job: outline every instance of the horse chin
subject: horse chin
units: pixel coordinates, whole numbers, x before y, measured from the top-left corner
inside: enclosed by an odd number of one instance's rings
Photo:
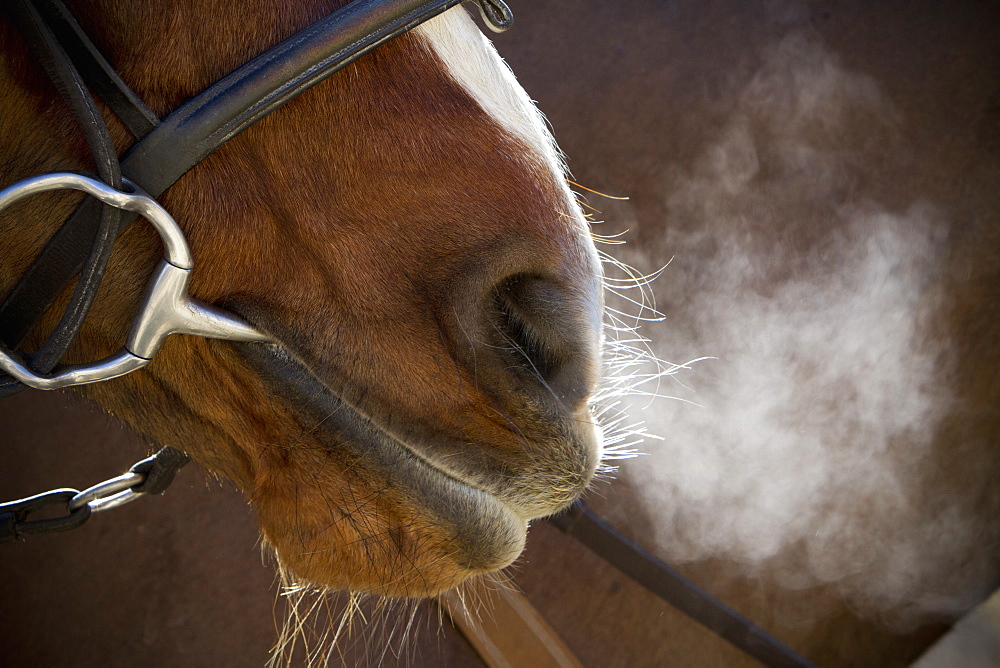
[[[557,483],[543,475],[537,484],[509,484],[516,475],[462,468],[429,454],[428,444],[409,441],[333,391],[306,366],[277,344],[244,344],[240,352],[298,418],[304,437],[260,469],[252,494],[266,539],[272,544],[283,567],[311,585],[393,596],[433,596],[473,576],[496,571],[509,565],[523,552],[529,520],[551,514],[573,502],[587,486],[597,466],[600,431],[587,420],[566,420],[574,426],[555,456],[571,460],[572,475],[562,475]]]

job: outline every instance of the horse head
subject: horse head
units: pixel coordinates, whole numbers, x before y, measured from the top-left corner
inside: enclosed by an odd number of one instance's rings
[[[152,364],[128,376],[78,389],[153,441],[181,448],[207,470],[236,482],[256,508],[264,535],[285,567],[310,584],[395,595],[429,595],[509,564],[523,548],[528,521],[562,509],[580,495],[599,463],[602,435],[588,407],[600,370],[602,300],[599,262],[584,218],[564,179],[561,157],[540,114],[465,11],[456,7],[372,52],[252,126],[191,170],[159,199],[184,230],[196,262],[190,289],[197,298],[232,311],[272,338],[270,343],[238,343],[172,336]],[[294,4],[185,2],[166,10],[155,3],[82,0],[70,8],[120,75],[160,118],[233,69],[345,2],[304,1]],[[2,34],[0,129],[3,184],[47,171],[90,168],[86,144],[17,33],[5,23]],[[122,235],[98,298],[66,361],[93,360],[120,346],[162,248],[149,226],[133,225]],[[6,294],[80,198],[64,195],[28,199],[0,216],[5,245],[0,294]],[[36,347],[59,316],[59,303],[29,337],[25,349]],[[109,126],[120,153],[131,142],[122,125]]]

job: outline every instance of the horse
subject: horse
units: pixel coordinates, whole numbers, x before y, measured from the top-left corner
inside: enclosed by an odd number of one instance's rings
[[[907,665],[956,618],[996,588],[996,371],[988,362],[999,335],[989,296],[997,284],[995,121],[995,21],[984,6],[909,5],[905,13],[888,3],[670,3],[556,2],[517,6],[519,28],[497,38],[500,49],[554,126],[577,182],[630,200],[589,196],[609,237],[628,227],[630,244],[614,252],[647,271],[675,258],[651,286],[665,321],[644,326],[659,355],[676,359],[715,355],[677,377],[703,394],[687,403],[654,401],[645,413],[664,437],[588,499],[617,526],[812,660],[825,665]],[[83,596],[67,597],[59,591],[97,569],[122,602],[98,606],[101,618],[88,630],[82,621],[65,631],[75,649],[95,647],[93,663],[119,649],[139,657],[153,649],[177,663],[201,651],[206,663],[263,656],[272,593],[252,594],[270,583],[268,570],[233,553],[230,544],[252,547],[256,529],[239,496],[210,490],[194,471],[184,471],[176,488],[157,504],[134,504],[90,531],[67,537],[73,560],[29,544],[15,562],[21,570],[44,565],[53,582],[18,585],[13,603],[34,611],[4,646],[40,646],[63,607],[79,620],[103,591],[89,581]],[[510,576],[586,665],[749,665],[748,659],[615,571],[544,522],[532,527],[527,548]],[[726,395],[719,388],[748,378],[719,371],[760,350],[721,335],[742,329],[783,345],[817,318],[823,333],[804,340],[825,356],[800,358],[803,348],[765,346],[748,379],[770,367],[793,371],[779,408],[748,405],[789,425],[806,457],[766,450],[753,433],[778,434],[772,422],[735,423],[742,431],[713,426],[762,413],[731,411],[753,395]],[[874,396],[862,393],[864,381],[902,401],[921,400],[909,429],[898,428],[862,458],[835,458],[822,485],[807,465],[827,452],[815,446],[815,433],[835,434],[831,452],[850,453],[872,423],[856,413]],[[447,623],[404,615],[397,633],[408,635],[411,652],[373,655],[389,664],[474,665],[475,656]],[[57,466],[64,478],[73,471],[35,451],[39,433],[68,438],[71,427],[47,424],[59,398],[41,397],[23,432],[20,449],[34,476],[25,494]],[[863,307],[891,325],[874,331],[895,345],[894,328],[905,333],[900,355],[858,358],[858,346],[822,347],[840,332],[859,329],[851,308]],[[106,420],[76,406],[70,415],[103,460],[137,442],[123,432],[105,444]],[[832,379],[819,371],[839,360],[865,361]],[[754,552],[747,535],[779,536],[771,551]],[[93,640],[90,633],[124,627],[141,617],[133,633]],[[762,503],[786,494],[798,514]],[[791,401],[798,396],[824,410],[819,419]],[[162,562],[172,567],[153,583],[142,574]],[[796,476],[809,484],[807,497],[788,482]],[[214,516],[198,504],[226,507],[225,517]],[[153,596],[136,595],[132,582],[141,580]],[[755,469],[741,444],[767,464]],[[818,281],[843,290],[802,290]],[[88,481],[105,473],[87,461]],[[894,402],[872,404],[892,416]],[[365,660],[346,649],[346,664]],[[913,570],[923,553],[930,568]],[[692,486],[708,477],[717,487]]]
[[[136,373],[75,389],[153,443],[176,444],[208,471],[243,490],[283,571],[302,584],[397,597],[427,597],[509,565],[523,550],[528,522],[574,502],[599,465],[602,435],[589,407],[600,372],[602,301],[600,264],[585,218],[563,175],[562,160],[541,116],[464,10],[453,8],[398,36],[250,126],[195,166],[158,200],[180,226],[193,255],[190,290],[196,299],[236,314],[267,341],[236,343],[180,336],[166,340],[153,363]],[[156,116],[163,118],[228,73],[333,11],[358,12],[344,1],[233,6],[191,1],[166,12],[152,2],[124,6],[90,0],[68,6],[103,55]],[[2,177],[5,185],[39,173],[91,170],[87,144],[9,19],[3,25]],[[64,363],[102,358],[121,344],[143,296],[142,285],[163,252],[150,228],[134,224],[121,235],[100,292]],[[4,259],[0,291],[8,294],[80,197],[35,197],[3,211]],[[38,350],[68,300],[68,292],[29,334],[21,350]],[[111,119],[108,130],[118,155],[132,143],[124,124]],[[379,19],[387,3],[363,3]]]

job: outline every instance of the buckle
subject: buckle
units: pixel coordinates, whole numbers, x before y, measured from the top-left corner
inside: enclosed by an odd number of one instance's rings
[[[475,0],[484,21],[491,30],[498,33],[508,30],[513,25],[513,13],[503,0]]]

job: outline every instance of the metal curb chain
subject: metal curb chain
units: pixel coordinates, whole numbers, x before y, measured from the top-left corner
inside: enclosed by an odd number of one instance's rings
[[[92,486],[82,491],[70,488],[61,488],[22,499],[0,504],[0,543],[25,540],[28,536],[71,530],[80,526],[94,513],[106,511],[129,503],[144,495],[163,493],[173,479],[177,471],[189,461],[187,454],[166,446],[154,455],[138,462],[125,473]],[[55,506],[64,506],[65,514],[61,516],[34,520],[29,519],[30,514]]]

